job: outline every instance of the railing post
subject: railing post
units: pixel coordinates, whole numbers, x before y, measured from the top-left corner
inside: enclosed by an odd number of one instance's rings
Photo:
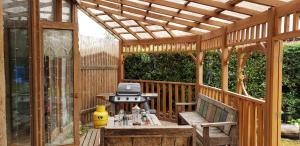
[[[240,52],[238,52],[237,59],[237,64],[236,79],[236,93],[241,94],[242,94],[242,87],[241,83],[242,85],[243,68],[245,66],[241,65],[243,64],[243,59],[244,53]]]
[[[197,48],[196,52],[197,50],[196,63],[196,81],[195,94],[196,98],[199,93],[200,91],[200,85],[204,84],[203,83],[203,64],[204,54],[201,49],[201,38],[199,35],[197,42]]]
[[[3,41],[4,43],[3,34],[3,21],[2,10],[3,12],[2,2],[0,2],[0,81],[2,84],[0,87],[0,123],[1,127],[0,134],[0,145],[5,146],[7,145],[6,127],[6,117],[5,100],[6,96],[5,79],[5,75],[4,58],[4,50]]]
[[[222,91],[223,101],[226,105],[227,104],[229,103],[228,98],[228,97],[224,92],[224,91],[228,91],[228,73],[229,57],[229,51],[227,45],[227,30],[228,29],[224,28],[224,33],[222,37],[223,37],[222,48],[221,47],[222,51],[221,63],[222,65],[222,79],[221,83]]]
[[[275,35],[276,31],[278,31],[277,26],[280,24],[275,24],[279,22],[276,20],[276,10],[277,9],[273,8],[269,10],[268,30],[267,49],[266,55],[267,61],[266,70],[267,68],[266,75],[266,102],[264,111],[266,116],[264,124],[264,132],[265,130],[264,136],[265,140],[264,141],[265,146],[281,146],[281,108],[282,74],[283,52],[283,46],[282,41],[272,40]]]
[[[123,46],[123,42],[121,39],[119,42],[119,53],[118,68],[118,83],[122,82],[124,79],[124,61]]]

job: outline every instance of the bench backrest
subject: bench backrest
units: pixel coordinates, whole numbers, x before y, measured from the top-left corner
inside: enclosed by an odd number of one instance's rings
[[[197,100],[197,103],[196,110],[199,114],[209,122],[237,122],[238,118],[237,119],[238,113],[237,115],[237,110],[221,102],[215,100],[204,95],[200,94]],[[218,128],[228,135],[230,135],[231,126],[222,126]]]
[[[151,127],[147,126],[149,127],[130,127],[108,128],[101,128],[101,136],[100,140],[101,146],[159,146],[179,146],[177,145],[184,146],[193,146],[194,140],[195,131],[193,127],[189,126],[156,126]]]

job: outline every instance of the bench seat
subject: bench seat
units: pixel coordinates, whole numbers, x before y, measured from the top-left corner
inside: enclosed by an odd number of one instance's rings
[[[218,101],[216,101],[204,95],[199,95],[198,99],[197,99],[195,111],[191,112],[183,112],[179,113],[178,124],[181,125],[191,125],[196,128],[196,133],[197,141],[198,145],[208,146],[223,145],[229,145],[233,146],[237,145],[237,110],[234,109]],[[179,103],[176,105],[180,106],[184,105],[184,103]],[[189,105],[192,103],[188,103]]]
[[[196,131],[198,131],[199,136],[202,137],[203,137],[203,127],[200,127],[202,126],[198,124],[201,123],[209,123],[209,122],[200,116],[198,112],[182,112],[184,113],[179,113],[180,117],[185,120],[185,121],[188,125],[192,125],[196,126]],[[210,138],[216,138],[221,137],[223,138],[228,137],[229,139],[229,136],[227,135],[219,129],[215,127],[209,127],[210,134]]]

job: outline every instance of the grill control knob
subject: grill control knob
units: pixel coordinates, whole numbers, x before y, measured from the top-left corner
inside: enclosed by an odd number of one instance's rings
[[[129,100],[129,97],[127,97],[126,100]]]
[[[135,97],[135,100],[137,100],[137,97]]]
[[[120,100],[120,97],[118,97],[117,100]]]

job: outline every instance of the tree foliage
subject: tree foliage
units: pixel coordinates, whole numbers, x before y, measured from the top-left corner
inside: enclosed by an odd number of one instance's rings
[[[295,119],[300,118],[300,44],[296,44],[292,45],[287,45],[284,50],[283,69],[283,75],[282,90],[283,94],[282,105],[283,114],[287,116],[292,116],[290,117],[284,117],[284,120],[290,120],[289,118],[293,117]]]

